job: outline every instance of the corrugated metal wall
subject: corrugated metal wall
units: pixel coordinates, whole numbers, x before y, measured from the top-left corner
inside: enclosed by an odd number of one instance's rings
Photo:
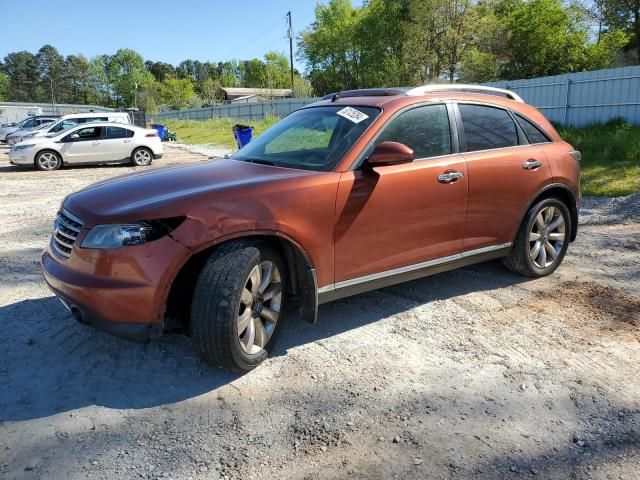
[[[640,124],[640,66],[633,66],[619,68],[576,73],[522,80],[492,82],[485,84],[515,91],[527,102],[537,107],[552,121],[563,125],[582,126],[595,123],[602,123],[615,118],[621,117],[634,124]]]
[[[248,103],[228,104],[211,107],[188,109],[176,111],[165,112],[153,115],[149,114],[147,116],[155,122],[160,122],[164,120],[171,119],[203,120],[213,118],[231,118],[248,121],[262,119],[268,116],[272,116],[283,117],[307,104],[312,103],[318,100],[317,98],[297,98],[291,99],[275,100],[271,102],[264,103],[260,102]]]

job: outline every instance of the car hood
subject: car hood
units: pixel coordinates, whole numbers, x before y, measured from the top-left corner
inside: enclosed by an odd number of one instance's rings
[[[251,187],[306,176],[317,175],[317,172],[268,166],[227,159],[176,166],[164,167],[141,173],[135,173],[117,177],[97,183],[69,196],[64,203],[65,208],[83,220],[85,224],[116,223],[188,215],[190,207],[189,202],[205,202],[213,196],[228,199]]]

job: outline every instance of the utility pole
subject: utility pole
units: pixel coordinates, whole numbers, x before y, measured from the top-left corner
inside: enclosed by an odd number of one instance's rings
[[[294,83],[294,77],[293,54],[293,37],[292,20],[291,11],[288,11],[287,15],[288,21],[288,34],[290,50],[290,59],[291,81],[291,85],[292,93],[293,95]]]
[[[54,90],[53,86],[53,82],[51,74],[51,69],[49,72],[50,85],[51,95],[52,110],[52,114],[56,114],[55,103]]]

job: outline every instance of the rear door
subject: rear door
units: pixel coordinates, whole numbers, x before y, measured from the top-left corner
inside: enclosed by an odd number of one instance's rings
[[[100,148],[102,158],[109,161],[114,161],[123,160],[129,157],[131,153],[132,143],[134,134],[133,130],[124,127],[106,126],[103,130],[102,142]]]
[[[343,174],[340,181],[336,208],[335,247],[335,282],[365,282],[370,274],[379,277],[394,275],[393,271],[405,267],[411,268],[422,262],[456,254],[461,252],[467,196],[466,164],[456,152],[456,140],[450,127],[449,110],[445,104],[432,104],[415,107],[401,112],[386,123],[367,153],[383,141],[397,141],[414,149],[415,161],[407,164],[372,168],[364,166]],[[444,180],[442,174],[457,172],[455,180]]]
[[[460,143],[463,156],[467,163],[469,194],[464,239],[464,251],[508,243],[512,241],[526,208],[535,195],[552,177],[546,156],[539,145],[530,145],[511,113],[503,108],[481,104],[467,103],[458,103],[458,112],[462,127],[460,134]]]

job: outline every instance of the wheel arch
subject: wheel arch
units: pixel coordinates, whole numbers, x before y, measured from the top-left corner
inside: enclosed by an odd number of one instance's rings
[[[37,161],[38,157],[41,153],[48,152],[49,152],[53,153],[59,157],[61,163],[60,167],[64,166],[65,163],[63,155],[59,152],[51,148],[42,148],[35,153],[33,162],[34,168],[37,168]]]
[[[536,195],[526,206],[522,214],[518,225],[518,229],[531,206],[544,199],[553,197],[558,198],[565,203],[570,212],[571,220],[571,228],[570,241],[573,242],[577,236],[578,222],[578,200],[575,194],[567,185],[559,183],[555,183],[546,186],[539,191]],[[515,233],[513,234],[512,241],[514,240],[518,230],[516,229]]]
[[[231,242],[248,241],[268,245],[280,253],[287,267],[287,272],[290,288],[290,296],[298,299],[301,316],[311,323],[315,323],[317,319],[317,281],[315,269],[310,258],[302,247],[295,241],[277,232],[253,232],[237,234],[196,250],[189,256],[175,274],[167,287],[166,299],[164,306],[165,327],[169,328],[178,327],[188,327],[190,320],[191,301],[197,279],[206,261],[214,251]]]

